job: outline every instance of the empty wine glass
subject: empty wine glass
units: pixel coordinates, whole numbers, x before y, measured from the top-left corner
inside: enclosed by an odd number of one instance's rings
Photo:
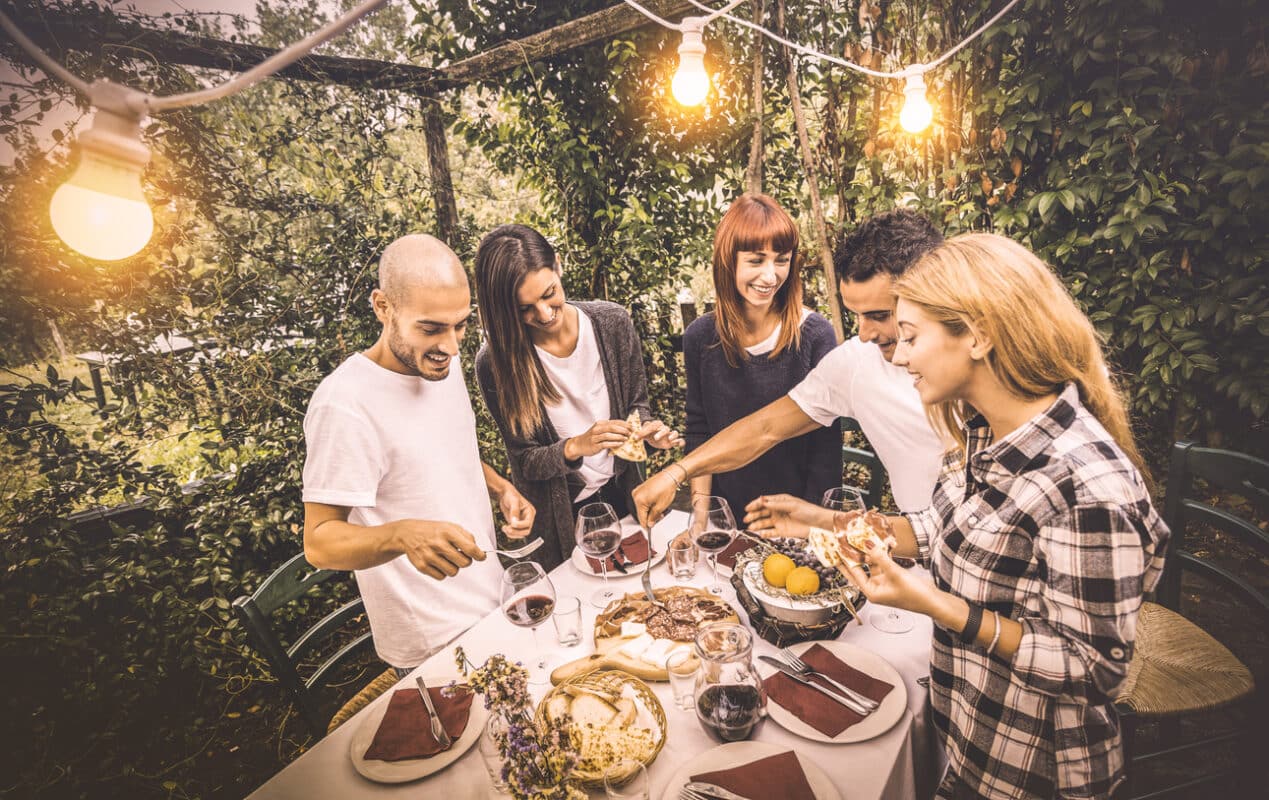
[[[539,563],[531,561],[511,564],[502,575],[500,593],[501,605],[504,616],[515,625],[533,630],[534,654],[529,660],[537,662],[529,667],[529,682],[533,684],[544,684],[550,681],[538,639],[537,629],[552,615],[556,599],[555,588]]]
[[[693,499],[689,528],[692,540],[700,550],[708,555],[711,564],[713,585],[708,590],[715,594],[722,594],[722,588],[718,580],[717,569],[717,556],[729,546],[737,534],[737,529],[730,507],[724,498],[713,496],[700,496]]]
[[[846,527],[856,516],[848,512],[857,511],[864,513],[868,511],[862,490],[852,486],[842,486],[827,491],[824,496],[822,505],[835,511],[834,518],[834,530],[840,535],[845,533]],[[915,622],[910,613],[889,607],[875,606],[869,613],[869,620],[873,627],[883,632],[895,634],[905,633],[914,627]]]
[[[608,587],[607,560],[619,549],[622,539],[622,534],[618,518],[612,507],[606,503],[598,502],[585,505],[579,510],[575,536],[577,544],[582,553],[599,561],[605,585],[590,597],[591,605],[603,609],[615,598],[615,593]]]

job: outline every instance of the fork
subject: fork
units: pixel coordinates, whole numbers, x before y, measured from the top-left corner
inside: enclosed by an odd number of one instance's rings
[[[503,550],[496,549],[491,551],[495,554],[513,559],[518,559],[528,555],[534,552],[544,544],[544,539],[539,537],[518,548]]]
[[[817,675],[825,680],[870,710],[874,710],[879,706],[878,702],[871,699],[848,687],[822,672],[817,670],[802,660],[788,648],[783,648],[778,655],[792,668],[805,676]]]
[[[715,784],[697,781],[693,781],[684,785],[680,791],[679,800],[750,800],[750,798],[737,794]]]

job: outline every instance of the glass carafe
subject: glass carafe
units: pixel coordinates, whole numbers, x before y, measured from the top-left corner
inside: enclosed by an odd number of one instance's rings
[[[760,678],[752,663],[753,634],[743,625],[727,622],[719,622],[702,627],[695,637],[695,651],[700,663],[697,673],[694,696],[697,717],[703,728],[716,740],[724,743],[750,739],[765,716],[766,698]]]

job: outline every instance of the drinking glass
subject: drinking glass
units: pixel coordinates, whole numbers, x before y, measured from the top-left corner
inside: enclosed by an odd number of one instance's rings
[[[864,498],[863,492],[859,487],[844,485],[827,490],[824,494],[820,504],[825,508],[835,511],[850,511],[855,510],[866,511],[867,507]]]
[[[545,684],[550,680],[538,639],[537,629],[552,615],[555,604],[556,593],[553,584],[538,562],[528,561],[511,564],[502,575],[500,595],[502,611],[505,617],[515,625],[533,630],[534,654],[530,661],[537,660],[529,669],[529,684]]]
[[[849,521],[847,512],[858,510],[864,513],[868,511],[862,491],[856,487],[844,486],[826,491],[822,505],[839,513],[834,513],[834,528],[837,533],[844,533],[846,525]],[[898,634],[904,633],[914,628],[915,622],[910,613],[902,610],[880,606],[876,606],[868,613],[869,620],[873,627],[885,633]]]
[[[694,696],[696,672],[699,666],[699,660],[691,650],[682,649],[673,653],[667,660],[666,668],[675,706],[680,710],[689,711],[695,707]]]
[[[629,758],[619,760],[608,767],[604,773],[604,784],[606,796],[609,800],[649,800],[649,786],[646,768],[642,762]]]
[[[578,546],[585,555],[599,560],[604,581],[604,586],[593,594],[590,599],[592,605],[600,609],[604,608],[614,599],[615,594],[608,586],[607,561],[619,548],[623,537],[616,513],[608,503],[597,502],[585,505],[579,510],[575,536]]]
[[[695,545],[703,552],[707,553],[711,564],[713,585],[708,590],[715,594],[722,594],[722,588],[718,580],[717,569],[717,556],[730,545],[737,534],[737,530],[734,518],[727,502],[724,498],[713,496],[701,496],[693,499],[690,521],[691,538]]]
[[[502,778],[503,759],[499,745],[499,739],[506,734],[507,726],[503,717],[497,713],[491,713],[488,718],[486,724],[478,742],[479,753],[495,789],[500,793],[505,793],[508,784]]]
[[[574,596],[558,597],[552,618],[556,631],[558,644],[567,647],[575,646],[582,641],[582,620],[580,599]]]
[[[695,576],[698,557],[698,552],[694,543],[687,537],[680,537],[671,541],[668,548],[667,558],[670,571],[673,577],[680,582],[690,580]]]

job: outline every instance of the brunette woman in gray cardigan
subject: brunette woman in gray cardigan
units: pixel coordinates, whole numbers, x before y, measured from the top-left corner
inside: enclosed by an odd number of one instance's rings
[[[567,303],[560,279],[560,266],[553,248],[539,233],[523,225],[502,225],[484,237],[476,254],[475,275],[481,321],[488,339],[476,357],[476,373],[481,393],[505,441],[514,485],[538,512],[532,533],[545,541],[534,556],[548,571],[570,557],[575,545],[575,509],[588,502],[609,502],[621,517],[634,508],[629,495],[642,479],[634,465],[611,455],[633,433],[626,419],[636,409],[643,423],[638,433],[646,443],[663,449],[682,445],[682,437],[651,416],[640,345],[628,313],[619,305],[601,301]]]

